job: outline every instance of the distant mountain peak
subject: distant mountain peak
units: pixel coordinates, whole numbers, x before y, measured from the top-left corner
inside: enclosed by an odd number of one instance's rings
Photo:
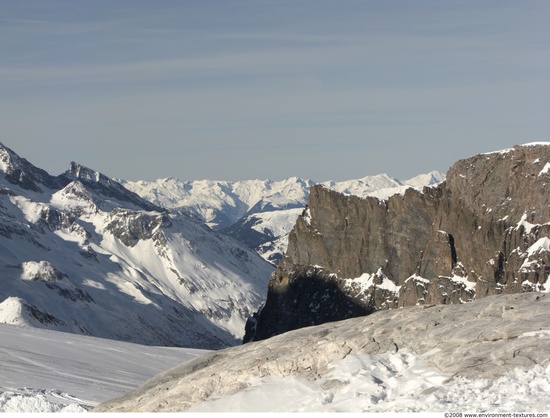
[[[101,195],[133,204],[137,207],[145,210],[162,212],[166,210],[142,198],[135,193],[125,188],[123,185],[101,173],[73,161],[71,162],[68,170],[62,175],[68,182],[77,181],[90,188]]]
[[[434,186],[439,184],[444,181],[446,176],[442,173],[436,170],[430,172],[425,174],[421,174],[414,177],[403,182],[406,185],[416,188],[420,188],[426,186]]]
[[[72,161],[66,174],[66,175],[75,178],[73,179],[84,180],[99,182],[102,181],[108,184],[113,183],[110,179],[98,172],[82,165],[73,161]]]

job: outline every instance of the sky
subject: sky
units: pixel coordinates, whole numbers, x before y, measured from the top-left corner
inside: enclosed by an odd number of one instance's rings
[[[153,180],[159,178],[230,180],[261,179],[278,180],[293,176],[319,181],[355,179],[382,173],[403,180],[435,169],[444,172],[458,159],[532,141],[550,141],[550,2],[545,0],[452,1],[364,0],[232,0],[170,0],[18,1],[0,0],[0,141],[30,162],[54,175],[63,173],[72,160],[112,177],[130,180]]]

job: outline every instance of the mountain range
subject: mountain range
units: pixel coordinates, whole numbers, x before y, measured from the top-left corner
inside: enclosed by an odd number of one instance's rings
[[[171,204],[162,201],[174,191],[174,185],[147,192],[148,183],[184,184],[174,178],[136,185],[113,179],[73,162],[60,176],[51,176],[0,144],[0,270],[0,313],[1,331],[9,341],[0,341],[2,362],[9,371],[7,381],[0,385],[0,411],[64,410],[78,412],[125,391],[180,358],[187,361],[160,374],[133,391],[98,406],[94,411],[305,411],[394,412],[472,410],[476,412],[547,411],[550,384],[548,300],[550,272],[550,143],[532,143],[456,161],[444,178],[433,173],[392,186],[385,175],[377,176],[378,191],[371,188],[373,177],[350,182],[317,184],[300,191],[310,181],[286,179],[288,204],[279,189],[284,182],[213,182],[188,182],[187,188],[204,198],[182,204],[175,192]],[[252,249],[249,230],[289,239],[276,268]],[[163,359],[160,349],[119,342],[115,339],[152,345],[210,348],[215,352],[164,351],[175,358]],[[289,217],[287,210],[295,211],[290,232],[281,227]],[[151,368],[138,363],[131,353],[137,358],[152,356]],[[117,369],[113,380],[96,370]],[[265,229],[258,229],[253,216],[264,221]],[[245,343],[239,345],[247,317]],[[75,383],[79,396],[69,393]]]
[[[360,179],[337,182],[331,181],[319,183],[294,177],[279,181],[264,180],[226,181],[196,180],[182,181],[175,178],[160,179],[152,182],[119,180],[125,187],[158,206],[194,215],[213,229],[224,232],[249,246],[274,265],[278,263],[286,249],[289,233],[307,203],[311,187],[318,184],[341,193],[360,197],[373,196],[383,199],[395,194],[403,194],[407,188],[421,189],[427,186],[435,186],[444,180],[445,176],[436,170],[404,181],[400,181],[385,174],[369,176]]]
[[[313,181],[293,178],[278,182],[253,180],[240,182],[182,181],[172,178],[147,183],[115,180],[73,161],[62,175],[53,176],[29,162],[4,145],[0,146],[0,322],[29,326],[145,344],[215,349],[240,343],[247,319],[263,304],[267,290],[267,280],[285,249],[288,233],[305,206]],[[410,185],[416,187],[439,182],[442,176],[436,172],[402,183],[385,175],[369,177],[360,180],[330,184],[333,188],[352,193],[400,194]],[[272,262],[263,260],[257,252]]]
[[[228,236],[212,230],[195,218],[179,212],[173,212],[147,201],[106,176],[73,162],[65,173],[55,177],[36,167],[2,144],[0,151],[0,235],[0,322],[38,327],[152,345],[218,348],[240,343],[245,319],[262,303],[266,289],[266,280],[273,268],[252,250]]]

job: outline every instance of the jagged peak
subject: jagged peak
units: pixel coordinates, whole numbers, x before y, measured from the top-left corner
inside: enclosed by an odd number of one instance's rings
[[[172,176],[162,179],[160,179],[159,183],[183,183],[179,178]]]
[[[10,183],[18,186],[26,190],[43,193],[43,189],[37,185],[40,184],[50,189],[54,189],[60,186],[58,179],[52,176],[44,170],[37,167],[25,159],[0,142],[0,171],[4,172],[6,178]]]
[[[71,181],[77,181],[93,189],[97,192],[105,196],[112,197],[135,205],[146,210],[162,212],[166,210],[142,198],[135,193],[127,189],[123,185],[99,172],[72,161],[68,169],[61,177]]]
[[[12,164],[12,151],[1,143],[0,144],[0,171],[7,173]]]
[[[21,168],[21,166],[32,165],[26,160],[20,157],[12,150],[0,142],[0,170],[1,170],[8,174],[12,172],[14,169]]]
[[[311,181],[307,179],[302,178],[297,176],[291,176],[293,177],[288,177],[288,178],[281,181],[283,183],[295,183],[303,185],[304,184],[309,184]]]
[[[76,180],[91,181],[97,183],[101,182],[103,183],[110,184],[114,182],[106,176],[101,173],[80,164],[73,161],[70,164],[68,169],[65,174],[69,177]]]

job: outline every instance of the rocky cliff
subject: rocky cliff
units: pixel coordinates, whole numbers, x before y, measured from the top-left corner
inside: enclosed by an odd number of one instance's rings
[[[245,341],[264,339],[292,329],[368,314],[377,310],[429,303],[457,304],[495,294],[535,291],[549,292],[550,260],[550,143],[533,143],[458,161],[448,171],[445,182],[435,188],[426,188],[421,192],[410,189],[402,195],[395,195],[385,200],[347,196],[316,185],[312,188],[307,207],[297,221],[290,235],[286,254],[269,281],[268,295],[264,307],[248,321]]]

